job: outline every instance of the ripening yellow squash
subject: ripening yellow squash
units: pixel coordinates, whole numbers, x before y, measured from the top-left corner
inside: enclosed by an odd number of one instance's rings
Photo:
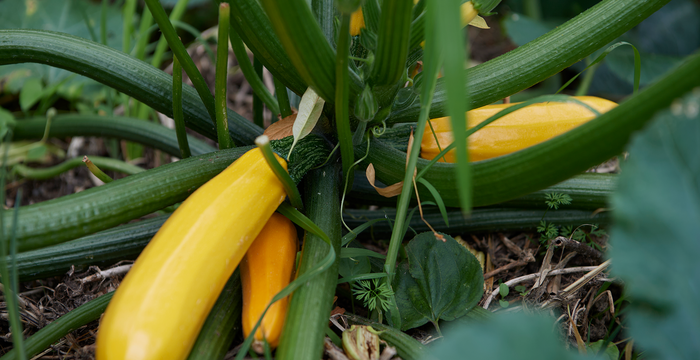
[[[97,360],[175,360],[186,359],[206,318],[228,279],[234,271],[250,246],[286,195],[282,185],[265,160],[260,149],[256,148],[247,152],[222,172],[194,192],[170,217],[144,250],[114,295],[101,322],[97,337],[96,356]],[[278,157],[278,161],[286,168],[286,162]]]
[[[530,105],[500,118],[469,136],[468,145],[470,161],[484,160],[508,154],[540,143],[572,129],[594,118],[595,114],[583,106],[572,103],[550,102]],[[437,156],[440,151],[452,143],[454,139],[451,129],[451,122],[449,116],[430,120],[434,133],[427,125],[421,143],[421,157],[430,160]],[[472,128],[502,110],[516,103],[484,106],[467,112],[467,127]],[[600,98],[588,96],[574,97],[602,113],[606,112],[618,105],[614,102]],[[457,162],[454,148],[438,161]],[[439,142],[440,149],[436,140],[436,136]]]
[[[294,269],[298,244],[296,228],[290,220],[278,213],[274,213],[248,250],[241,263],[240,270],[242,286],[243,302],[242,321],[244,336],[248,336],[271,299],[280,291],[290,283]],[[289,296],[273,304],[267,312],[255,334],[255,340],[252,346],[258,353],[262,353],[264,338],[272,348],[277,347],[285,320],[288,308]]]

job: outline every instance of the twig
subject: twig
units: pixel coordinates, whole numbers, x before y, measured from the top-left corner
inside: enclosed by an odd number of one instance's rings
[[[517,260],[519,261],[514,261],[499,268],[484,274],[484,279],[488,279],[504,271],[506,271],[516,267],[521,266],[527,265],[529,261],[523,260]]]
[[[549,271],[546,276],[552,276],[562,274],[566,274],[584,272],[592,271],[597,269],[599,267],[593,266],[588,266],[584,267],[575,267],[563,269]],[[540,273],[535,273],[523,276],[508,281],[504,283],[506,286],[511,287],[520,283],[538,278],[540,277]],[[500,289],[495,289],[489,296],[482,307],[487,310],[492,300],[498,293]]]
[[[124,265],[113,268],[103,271],[98,269],[97,273],[89,276],[82,279],[79,279],[80,283],[84,284],[86,283],[104,279],[114,276],[120,275],[125,273],[129,271],[134,264],[127,264],[129,265]]]
[[[576,252],[583,256],[592,260],[600,260],[602,257],[602,253],[599,251],[587,245],[575,240],[562,236],[558,236],[553,240],[552,244],[556,247],[565,247],[571,249]]]

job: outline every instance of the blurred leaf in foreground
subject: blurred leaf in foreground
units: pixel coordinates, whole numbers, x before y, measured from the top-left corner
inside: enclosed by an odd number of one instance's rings
[[[675,102],[668,110],[662,111],[648,127],[631,141],[629,160],[624,164],[617,188],[612,200],[616,224],[611,233],[613,272],[625,282],[625,288],[632,302],[625,326],[649,359],[700,359],[700,308],[698,304],[700,295],[700,92],[696,89],[693,94]]]

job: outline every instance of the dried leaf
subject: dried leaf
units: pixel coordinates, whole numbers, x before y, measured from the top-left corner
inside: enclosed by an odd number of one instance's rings
[[[384,188],[380,188],[375,185],[375,170],[372,163],[370,163],[366,170],[366,176],[368,181],[373,188],[381,195],[388,198],[392,197],[397,196],[402,192],[403,182],[399,182]]]
[[[302,97],[296,119],[293,126],[293,132],[294,140],[289,155],[292,151],[297,142],[306,136],[312,131],[319,119],[325,102],[313,89],[309,87],[307,89]]]
[[[478,15],[468,24],[477,28],[484,29],[490,29],[484,18]]]
[[[293,135],[293,131],[292,129],[295,121],[297,117],[296,113],[288,116],[283,119],[272,124],[264,131],[264,135],[267,135],[270,140],[278,140]]]

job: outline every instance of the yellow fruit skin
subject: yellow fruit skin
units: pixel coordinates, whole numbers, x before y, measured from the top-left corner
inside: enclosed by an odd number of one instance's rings
[[[570,130],[594,118],[594,114],[581,105],[569,103],[550,102],[531,105],[504,116],[472,134],[468,139],[468,145],[470,161],[480,161],[512,153],[545,141]],[[516,104],[499,104],[486,106],[467,112],[467,127],[472,128],[505,108]],[[454,141],[449,117],[430,120],[442,150]],[[440,152],[430,127],[426,126],[421,145],[421,157],[430,160],[437,156]],[[618,105],[606,99],[588,96],[574,97],[603,114]],[[456,153],[452,150],[445,155],[447,162],[456,162]]]
[[[290,283],[294,269],[298,244],[296,229],[291,221],[279,213],[274,213],[248,250],[240,266],[243,298],[242,324],[245,338],[249,335],[264,310],[272,298],[280,291]],[[255,335],[255,340],[261,344],[263,338],[267,340],[271,347],[275,348],[278,344],[287,313],[289,296],[273,304],[267,312]]]
[[[221,173],[193,193],[172,215],[144,250],[114,295],[101,322],[97,338],[96,355],[97,360],[127,360],[186,359],[208,314],[227,281],[260,231],[286,195],[282,185],[266,162],[259,148],[246,153]],[[278,157],[281,164],[286,168],[286,162]]]
[[[350,36],[356,36],[361,34],[361,29],[365,27],[364,14],[363,16],[362,8],[358,9],[351,14],[350,23]]]

